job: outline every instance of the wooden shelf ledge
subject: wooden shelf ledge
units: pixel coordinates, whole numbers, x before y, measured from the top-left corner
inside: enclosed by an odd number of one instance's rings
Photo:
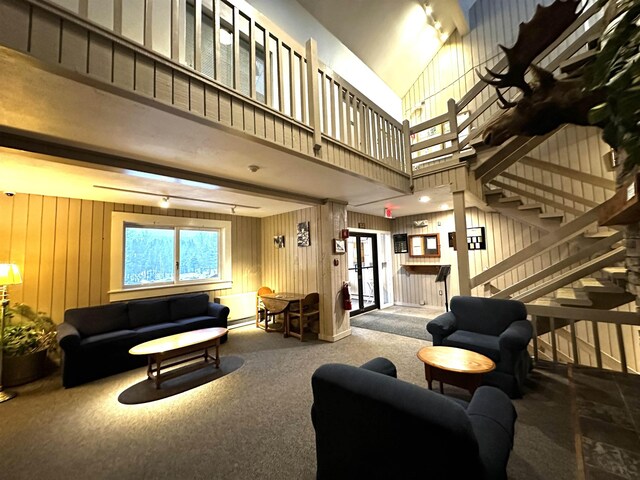
[[[421,274],[436,275],[438,274],[440,269],[441,265],[433,264],[401,264],[402,268],[411,273]]]

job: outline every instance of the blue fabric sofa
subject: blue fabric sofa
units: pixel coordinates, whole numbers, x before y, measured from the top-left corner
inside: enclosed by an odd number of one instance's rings
[[[462,348],[477,352],[490,358],[496,363],[496,370],[485,375],[483,380],[485,384],[496,386],[513,398],[521,397],[523,384],[531,368],[531,358],[526,348],[533,335],[532,323],[527,320],[526,306],[521,302],[513,300],[484,298],[465,296],[456,296],[451,299],[451,311],[445,313],[428,322],[426,328],[433,338],[433,344]]]
[[[148,300],[139,300],[82,308],[70,309],[65,312],[64,322],[57,326],[58,341],[62,352],[62,375],[64,387],[72,387],[99,378],[144,365],[148,360],[143,356],[135,356],[128,353],[130,348],[142,342],[186,331],[214,327],[227,327],[229,308],[219,304],[209,302],[208,293],[191,295],[181,295]],[[227,334],[220,340],[225,343]]]
[[[460,479],[495,480],[506,479],[506,467],[513,444],[514,426],[517,414],[509,398],[500,389],[484,386],[477,389],[469,403],[451,398],[396,378],[396,369],[393,363],[383,358],[377,358],[360,367],[338,364],[326,364],[317,369],[312,377],[313,403],[311,413],[316,435],[317,478],[322,480],[359,479]]]

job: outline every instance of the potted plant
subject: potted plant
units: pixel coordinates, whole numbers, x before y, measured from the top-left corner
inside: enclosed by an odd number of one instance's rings
[[[57,346],[55,325],[49,316],[42,312],[36,312],[30,307],[24,304],[17,303],[12,307],[8,307],[6,311],[6,321],[3,339],[3,385],[8,386],[14,386],[26,383],[42,377],[45,373],[47,354],[49,350]]]

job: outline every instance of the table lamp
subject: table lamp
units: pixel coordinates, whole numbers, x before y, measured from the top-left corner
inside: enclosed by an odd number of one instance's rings
[[[7,289],[7,285],[13,285],[22,283],[20,272],[16,264],[0,264],[0,296],[1,306],[0,329],[0,403],[10,400],[16,396],[15,392],[4,391],[2,380],[2,370],[3,362],[4,342],[5,318],[6,309],[9,304]]]

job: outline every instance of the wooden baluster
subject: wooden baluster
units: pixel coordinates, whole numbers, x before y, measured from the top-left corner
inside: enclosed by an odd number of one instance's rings
[[[304,57],[302,55],[299,57],[300,91],[301,113],[302,118],[302,122],[308,125],[309,123],[309,118],[307,108],[307,83],[308,73],[306,69],[307,68],[307,64]],[[321,104],[321,100],[319,97],[317,103],[319,110]],[[317,82],[318,75],[318,71],[315,71],[316,80]],[[316,89],[316,96],[320,95],[318,89]],[[321,109],[324,114],[324,108]],[[321,125],[318,125],[318,128],[321,128]]]
[[[596,357],[596,366],[601,369],[603,368],[602,359],[602,354],[600,342],[599,329],[597,321],[592,321],[592,325],[594,340],[594,346]]]
[[[213,14],[214,20],[214,78],[219,81],[221,81],[220,74],[221,76],[221,64],[220,57],[221,55],[220,38],[221,27],[220,20],[221,11],[220,0],[214,0],[214,10]]]
[[[454,99],[448,99],[448,120],[450,127],[450,132],[456,136],[451,142],[453,147],[458,151],[454,153],[454,158],[459,157],[459,141],[458,136],[459,134],[457,120],[457,110],[456,103]],[[443,149],[447,146],[443,145]]]
[[[576,333],[575,325],[575,321],[574,319],[570,319],[570,330],[572,346],[573,361],[574,365],[578,365],[579,363],[578,349]]]
[[[240,76],[240,37],[240,10],[236,6],[232,6],[233,10],[233,53],[232,51],[233,59],[233,88],[239,92],[241,83]]]
[[[618,323],[615,326],[620,354],[620,360],[622,372],[628,373],[628,368],[627,364],[625,347],[622,329],[622,325]]]
[[[195,0],[195,29],[194,36],[195,34],[194,49],[194,70],[201,72],[202,70],[202,0]]]
[[[329,97],[327,94],[327,80],[326,73],[322,71],[321,76],[321,83],[322,81],[321,90],[322,113],[324,132],[326,135],[330,135],[329,122],[329,114],[331,106],[329,104]]]
[[[278,73],[278,94],[279,106],[278,110],[284,114],[284,91],[283,68],[283,51],[284,47],[280,39],[276,38],[277,65]]]
[[[267,106],[272,107],[273,105],[273,99],[272,76],[271,59],[270,48],[271,36],[269,31],[265,26],[264,31],[264,40],[265,62],[265,102]]]
[[[538,316],[536,315],[532,315],[533,338],[534,360],[537,363],[539,359],[538,333]]]
[[[317,45],[315,39],[309,39],[306,43],[307,71],[309,107],[309,124],[313,131],[314,150],[319,157],[321,154],[322,140],[322,136],[320,120],[320,110],[318,88],[318,68]]]
[[[556,341],[555,322],[555,318],[551,317],[549,318],[550,330],[552,351],[552,355],[553,363],[556,364],[558,363],[558,357]]]
[[[152,50],[152,0],[145,0],[144,21],[144,45],[147,49]]]
[[[349,91],[345,89],[345,101],[346,123],[347,137],[346,143],[350,146],[354,146],[352,131],[352,99],[351,95]]]
[[[403,165],[402,169],[410,175],[410,185],[413,185],[413,173],[411,153],[410,134],[410,125],[408,120],[403,120],[403,145],[404,155],[402,161]]]
[[[249,43],[250,47],[249,84],[250,94],[251,98],[255,100],[257,99],[256,81],[256,25],[254,20],[251,17],[249,20],[249,29],[250,39]]]

